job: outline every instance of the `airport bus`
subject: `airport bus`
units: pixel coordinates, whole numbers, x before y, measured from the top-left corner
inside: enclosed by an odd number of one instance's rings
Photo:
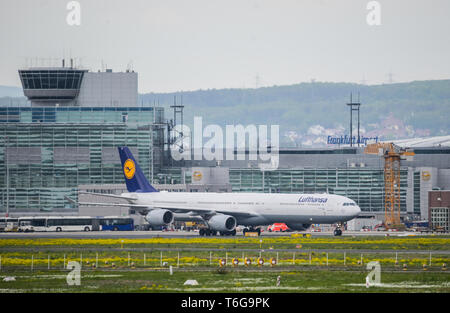
[[[2,218],[0,218],[0,231],[6,231],[4,232],[11,231],[16,231],[18,227],[18,218],[4,217]]]
[[[93,217],[83,217],[73,216],[67,217],[49,216],[47,217],[25,217],[19,218],[19,224],[18,231],[22,232],[37,231],[54,231],[58,232],[65,231],[91,231],[93,226]]]
[[[46,225],[47,231],[58,231],[56,232],[65,231],[92,231],[93,217],[48,217]]]
[[[130,231],[134,230],[134,220],[129,217],[110,216],[102,217],[90,217],[68,216],[60,217],[62,216],[40,216],[36,217],[22,217],[18,219],[18,232],[31,232],[54,231],[58,232],[65,231],[86,231],[101,230],[105,231],[109,230],[114,231]]]
[[[46,217],[20,217],[18,223],[18,231],[21,232],[43,231],[46,231]]]
[[[108,216],[110,217],[101,217],[99,222],[100,226],[100,230],[105,231],[130,231],[134,230],[134,221],[132,218],[128,217]]]

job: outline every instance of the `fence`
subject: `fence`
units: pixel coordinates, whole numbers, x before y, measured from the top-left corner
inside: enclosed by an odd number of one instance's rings
[[[151,268],[156,269],[170,266],[179,267],[216,267],[221,265],[227,267],[277,267],[285,266],[306,267],[339,267],[354,268],[361,267],[372,261],[378,261],[383,267],[420,269],[434,268],[445,268],[450,260],[450,255],[439,251],[419,252],[412,252],[396,251],[379,253],[375,252],[356,253],[349,250],[338,252],[309,251],[303,252],[255,250],[202,251],[156,250],[144,252],[128,251],[77,251],[46,253],[8,252],[0,254],[0,271],[5,271],[10,269],[51,270],[65,269],[69,261],[79,261],[83,269],[89,268],[95,269],[132,268]],[[250,264],[246,264],[246,260],[250,260]]]

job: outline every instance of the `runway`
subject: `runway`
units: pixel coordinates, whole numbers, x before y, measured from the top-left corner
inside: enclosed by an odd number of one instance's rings
[[[97,231],[87,232],[80,231],[76,232],[33,232],[29,233],[17,232],[4,232],[0,233],[0,239],[15,238],[26,238],[31,239],[36,238],[94,238],[92,239],[102,238],[181,238],[200,237],[197,231],[114,231]],[[342,236],[396,236],[426,236],[432,233],[399,232],[363,231],[344,231]],[[313,237],[320,237],[327,236],[334,237],[333,232],[262,232],[261,237],[269,237],[290,236],[293,234],[309,234]],[[242,232],[238,232],[235,237],[243,237]],[[229,236],[224,237],[218,236],[215,238],[233,238]],[[213,238],[211,237],[203,237],[206,238]]]

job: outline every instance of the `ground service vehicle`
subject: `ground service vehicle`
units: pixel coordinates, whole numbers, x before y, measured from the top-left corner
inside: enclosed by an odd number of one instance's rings
[[[134,230],[134,222],[132,218],[126,217],[103,217],[99,219],[100,230],[105,231],[130,231]]]
[[[267,230],[270,232],[285,232],[290,230],[286,224],[282,223],[275,223],[271,225],[270,225]]]

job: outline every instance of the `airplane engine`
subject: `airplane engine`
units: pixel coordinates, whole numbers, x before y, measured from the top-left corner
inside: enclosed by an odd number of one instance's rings
[[[148,221],[151,226],[164,226],[173,222],[174,218],[174,216],[172,212],[168,210],[162,209],[157,209],[150,211],[146,216],[146,220]]]
[[[291,230],[295,230],[300,231],[307,230],[311,225],[312,224],[295,223],[288,223],[290,224],[286,224]]]
[[[232,231],[235,229],[236,225],[236,219],[232,216],[220,214],[212,216],[208,221],[208,224],[211,229],[218,231]]]

